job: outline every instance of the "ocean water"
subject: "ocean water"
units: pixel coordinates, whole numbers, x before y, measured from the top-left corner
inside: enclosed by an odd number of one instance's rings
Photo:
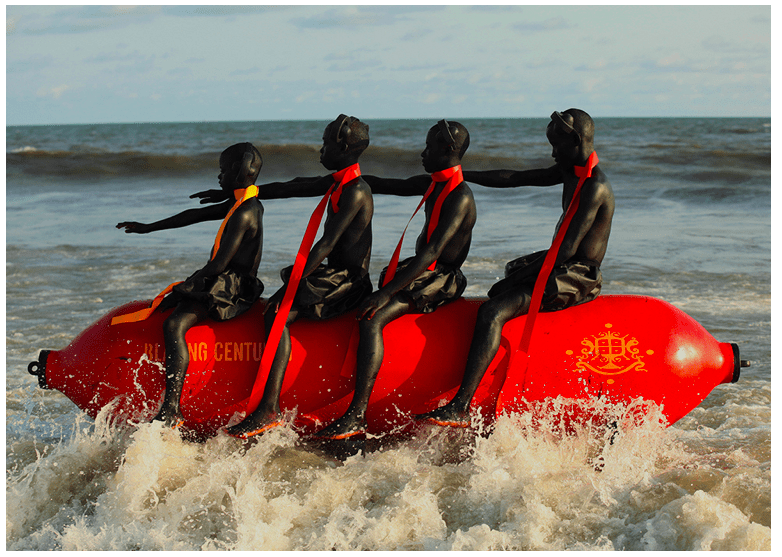
[[[613,231],[603,269],[605,294],[644,294],[664,299],[693,316],[720,341],[738,343],[743,358],[753,361],[736,384],[721,385],[685,418],[665,429],[654,418],[610,443],[588,431],[564,432],[556,421],[532,426],[523,415],[502,418],[491,436],[465,441],[434,431],[340,461],[303,447],[292,430],[278,429],[248,447],[223,435],[202,443],[190,443],[152,423],[125,430],[87,417],[59,392],[41,390],[26,368],[42,349],[60,349],[107,310],[133,299],[151,298],[171,281],[184,278],[207,261],[217,222],[143,236],[122,234],[113,225],[124,220],[152,221],[198,205],[189,194],[217,187],[218,153],[233,142],[250,141],[260,148],[265,160],[260,182],[324,174],[317,155],[325,121],[10,127],[6,129],[6,547],[11,550],[185,550],[189,549],[346,550],[536,549],[541,550],[769,550],[771,541],[771,119],[597,119],[596,148],[618,199]],[[559,213],[560,188],[494,190],[474,186],[479,215],[472,250],[463,269],[469,281],[466,296],[482,296],[502,273],[505,261],[548,245]],[[551,164],[544,119],[464,120],[473,140],[463,163],[466,169],[529,168]],[[372,143],[360,162],[364,173],[400,177],[422,173],[419,156],[430,120],[369,120]],[[315,199],[265,201],[265,247],[259,275],[270,294],[280,286],[279,269],[291,263]],[[385,266],[417,199],[376,196],[372,278]],[[412,253],[413,239],[407,239],[403,255]],[[419,215],[410,230],[422,227]]]

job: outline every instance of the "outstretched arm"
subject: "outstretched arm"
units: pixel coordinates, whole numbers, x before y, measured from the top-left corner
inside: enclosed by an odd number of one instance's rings
[[[259,199],[265,200],[298,197],[316,197],[325,194],[333,181],[331,175],[321,177],[307,178],[296,178],[287,182],[276,182],[259,185]],[[409,196],[424,195],[431,182],[431,177],[427,175],[419,175],[405,179],[394,179],[382,178],[370,175],[362,175],[365,181],[369,184],[373,194],[388,194],[402,196]],[[226,198],[223,190],[207,190],[193,194],[190,198],[200,198],[202,204],[219,202]]]
[[[272,199],[279,199],[299,197],[313,197],[324,196],[334,181],[331,175],[312,178],[297,178],[291,181],[285,182],[276,182],[264,184],[259,186],[259,199],[267,200]]]
[[[385,178],[369,175],[363,175],[364,180],[369,184],[373,194],[388,194],[402,196],[409,196],[424,195],[431,183],[432,179],[430,175],[419,175],[404,179],[395,179]]]
[[[131,221],[122,222],[117,224],[115,228],[124,229],[126,233],[133,233],[144,234],[157,231],[188,226],[194,224],[207,221],[224,219],[233,205],[233,201],[227,201],[218,205],[186,210],[176,215],[148,224]]]
[[[276,182],[259,185],[259,199],[274,199],[294,197],[311,197],[325,194],[331,183],[331,176],[324,176],[322,177],[298,177],[286,182]],[[228,198],[228,194],[221,189],[214,189],[197,192],[189,196],[191,198],[199,198],[201,204],[214,203],[219,203]],[[321,181],[327,182],[326,188],[321,191],[323,184]]]
[[[525,186],[534,186],[543,187],[550,186],[562,183],[563,179],[561,171],[557,165],[544,169],[537,169],[520,171],[506,170],[476,171],[463,171],[465,181],[488,187],[497,188],[507,188]]]

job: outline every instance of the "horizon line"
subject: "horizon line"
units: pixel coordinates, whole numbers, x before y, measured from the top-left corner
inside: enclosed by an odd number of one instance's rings
[[[58,126],[122,125],[175,124],[233,123],[270,122],[319,122],[329,120],[328,118],[274,118],[270,119],[248,120],[223,120],[219,119],[209,120],[189,120],[111,121],[81,122],[46,123],[30,123],[10,124],[6,122],[6,128],[15,127]],[[595,120],[604,119],[696,119],[700,118],[719,119],[771,119],[771,115],[736,116],[714,115],[709,116],[703,115],[678,115],[656,116],[640,115],[642,116],[594,116]],[[546,116],[511,116],[471,117],[448,116],[448,120],[547,120]],[[366,121],[375,120],[429,120],[433,117],[371,117],[362,119]]]

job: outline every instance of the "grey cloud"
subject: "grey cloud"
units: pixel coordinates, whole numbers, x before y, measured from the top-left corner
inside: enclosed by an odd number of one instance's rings
[[[200,6],[196,5],[193,6],[166,6],[162,8],[161,12],[167,15],[176,16],[197,16],[214,17],[250,15],[255,15],[278,11],[286,11],[291,9],[291,7],[285,6],[263,6],[241,5],[229,6],[207,5]]]
[[[487,5],[481,6],[466,6],[467,10],[470,11],[486,13],[518,13],[521,8],[523,11],[523,6],[503,5]]]
[[[518,31],[527,33],[532,31],[533,33],[555,31],[573,28],[573,25],[568,22],[564,17],[553,17],[540,22],[532,22],[518,23],[513,25],[512,28]]]
[[[161,15],[175,17],[219,17],[245,15],[253,15],[288,9],[288,7],[262,6],[117,6],[8,6],[6,15],[13,25],[7,25],[7,34],[33,35],[70,34],[102,30],[116,29],[147,22]]]
[[[55,67],[56,63],[54,57],[50,55],[36,55],[28,58],[12,60],[14,59],[7,60],[7,73],[22,72],[29,70],[32,68],[38,72],[47,68]]]
[[[702,71],[702,69],[691,63],[683,61],[675,63],[665,64],[661,64],[659,61],[653,60],[640,61],[638,65],[641,72],[650,73],[657,73],[661,74],[672,73],[693,73]]]
[[[119,7],[95,6],[84,6],[45,8],[37,9],[34,5],[21,7],[8,8],[9,12],[13,11],[13,16],[15,20],[14,34],[33,35],[66,34],[81,33],[87,31],[112,29],[124,27],[134,22],[147,21],[154,15],[160,12],[160,8],[152,6],[119,9]]]
[[[390,67],[389,71],[411,72],[420,71],[430,71],[439,69],[443,66],[441,64],[431,63],[426,64],[414,64],[402,65],[394,67]]]
[[[182,66],[176,67],[168,70],[167,75],[173,78],[184,78],[193,77],[193,72],[190,66]]]
[[[336,61],[328,67],[328,71],[364,71],[383,67],[383,63],[378,60],[345,60],[341,61]]]
[[[737,54],[741,53],[750,54],[760,54],[765,53],[770,55],[770,44],[765,44],[757,42],[751,43],[743,42],[739,43],[731,41],[720,35],[712,35],[701,41],[701,46],[708,51],[723,54]]]
[[[341,28],[358,25],[365,26],[389,26],[402,21],[414,20],[416,14],[444,9],[440,6],[349,6],[330,9],[324,12],[318,12],[308,16],[291,18],[290,23],[297,27],[304,29]]]

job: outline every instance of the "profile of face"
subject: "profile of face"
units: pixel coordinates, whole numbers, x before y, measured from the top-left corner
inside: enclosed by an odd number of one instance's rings
[[[339,170],[346,150],[346,145],[344,139],[337,140],[339,126],[342,122],[334,121],[325,128],[322,139],[323,144],[320,150],[320,162],[327,170]]]
[[[235,158],[223,153],[220,157],[219,162],[220,172],[218,176],[218,181],[220,186],[223,191],[230,192],[237,188],[236,179],[240,162]]]
[[[552,116],[552,120],[548,125],[546,131],[546,137],[552,147],[552,157],[558,165],[565,166],[571,166],[578,163],[579,148],[581,143],[581,139],[578,134],[572,126],[572,118],[567,114],[561,114],[555,112]]]
[[[229,192],[238,189],[245,188],[255,183],[262,167],[263,161],[260,153],[251,143],[240,143],[231,146],[222,152],[219,159],[220,172],[218,176],[218,182],[222,190]]]
[[[452,146],[443,141],[438,126],[433,126],[427,134],[425,149],[421,152],[422,164],[426,172],[431,174],[454,166],[454,150]]]

